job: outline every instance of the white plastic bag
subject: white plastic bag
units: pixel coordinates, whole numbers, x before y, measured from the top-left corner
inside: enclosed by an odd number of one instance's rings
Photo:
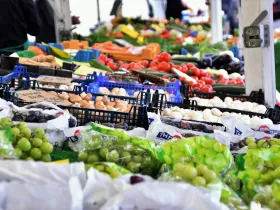
[[[125,210],[132,209],[144,210],[148,209],[163,210],[228,210],[228,208],[224,205],[219,202],[220,195],[220,191],[214,192],[203,188],[195,187],[191,185],[183,183],[163,182],[145,182],[134,185],[126,189],[109,200],[106,203],[100,210],[116,210],[121,209]]]
[[[9,183],[6,189],[6,197],[4,210],[8,210],[56,210],[82,210],[83,208],[82,190],[81,186],[77,177],[73,177],[69,180],[68,185],[53,185],[33,183],[26,183],[17,181],[13,181]]]
[[[86,175],[84,163],[61,164],[38,162],[28,161],[2,160],[0,163],[0,181],[19,181],[27,183],[39,184],[58,185],[62,186],[68,185],[69,181],[71,177],[77,177],[82,185],[86,182]]]
[[[45,129],[54,130],[58,129],[61,130],[65,129],[69,127],[69,120],[71,115],[70,115],[68,111],[65,111],[61,109],[57,106],[51,103],[47,102],[38,102],[40,103],[36,103],[22,107],[18,107],[14,106],[13,109],[14,111],[22,113],[27,113],[30,111],[38,111],[42,113],[43,114],[56,116],[55,115],[59,113],[61,114],[56,118],[52,120],[50,120],[45,123],[26,123],[28,127],[32,129],[41,128]],[[50,110],[48,109],[42,110],[44,109],[38,108],[33,108],[31,107],[36,107],[39,106],[43,106],[51,108]]]

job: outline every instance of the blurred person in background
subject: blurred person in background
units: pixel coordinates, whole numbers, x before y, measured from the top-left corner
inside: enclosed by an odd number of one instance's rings
[[[232,34],[234,33],[234,29],[238,29],[238,0],[222,0],[222,9],[227,17],[228,22],[229,20],[230,28],[230,33]],[[210,6],[210,0],[206,0],[206,4]]]
[[[176,19],[182,19],[182,11],[189,9],[189,7],[181,0],[167,0],[166,9],[166,18],[169,19],[171,18]]]
[[[0,54],[8,55],[18,51],[24,50],[28,48],[29,44],[28,40],[27,35],[28,34],[35,36],[39,35],[40,31],[40,23],[37,11],[33,0],[0,0],[0,26],[1,30],[0,37]]]

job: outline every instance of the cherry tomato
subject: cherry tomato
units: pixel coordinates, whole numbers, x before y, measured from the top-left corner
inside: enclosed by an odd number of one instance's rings
[[[120,65],[120,68],[128,69],[129,68],[129,64],[125,63],[124,63]]]
[[[213,92],[213,90],[212,86],[208,85],[203,86],[200,90],[201,92],[205,92],[208,93]]]
[[[158,64],[158,69],[165,72],[170,72],[171,67],[170,64],[164,61]]]
[[[192,63],[188,63],[187,66],[190,70],[192,68],[196,66]]]
[[[204,85],[206,84],[205,81],[201,80],[198,80],[198,83]]]
[[[234,80],[231,80],[227,83],[231,85],[236,85],[238,83]]]
[[[202,69],[201,68],[200,73],[201,78],[202,76],[205,77],[206,75],[206,71]]]
[[[205,82],[210,78],[204,77],[200,77],[200,81],[201,80]]]
[[[195,67],[191,69],[193,73],[193,75],[197,76],[195,77],[200,77],[200,69],[199,69]]]
[[[116,64],[112,62],[108,62],[107,64],[107,68],[108,67],[114,71],[117,70],[117,65]]]
[[[106,55],[102,54],[101,54],[98,59],[99,60],[103,60],[105,64],[107,62],[108,58]]]
[[[168,53],[164,52],[160,54],[159,57],[159,61],[164,62],[162,61],[169,62],[170,62],[171,58],[171,55]]]

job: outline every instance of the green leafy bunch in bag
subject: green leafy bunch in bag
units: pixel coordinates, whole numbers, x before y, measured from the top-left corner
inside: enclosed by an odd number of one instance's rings
[[[198,137],[185,138],[178,140],[173,141],[165,142],[160,145],[160,149],[158,151],[158,156],[161,162],[165,163],[172,167],[177,163],[193,163],[195,167],[200,164],[206,165],[209,169],[213,170],[217,173],[225,173],[231,166],[233,162],[233,158],[229,150],[226,146],[215,140],[205,136],[196,136]]]

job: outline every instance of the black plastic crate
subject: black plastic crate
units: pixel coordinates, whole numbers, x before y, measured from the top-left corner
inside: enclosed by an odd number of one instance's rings
[[[149,107],[149,111],[155,112],[157,113],[163,111],[164,108],[169,108],[173,106],[176,106],[180,108],[189,109],[198,111],[202,111],[206,109],[210,109],[215,108],[219,109],[222,112],[232,112],[239,113],[250,116],[250,117],[257,116],[262,118],[266,118],[269,117],[268,112],[268,111],[264,114],[246,111],[234,109],[225,108],[215,107],[210,107],[200,106],[198,105],[196,100],[192,100],[186,99],[181,103],[168,102],[166,99],[166,96],[163,94],[154,94],[153,97],[151,105]],[[280,121],[280,108],[279,110],[279,123]]]
[[[181,91],[184,97],[188,99],[188,98],[197,97],[205,99],[211,99],[215,97],[216,96],[220,98],[220,99],[224,101],[226,97],[229,97],[233,99],[234,100],[239,100],[243,102],[247,101],[252,102],[257,102],[255,103],[266,105],[264,97],[264,94],[262,90],[256,91],[252,91],[250,95],[248,96],[247,96],[243,94],[235,94],[218,92],[208,93],[200,92],[191,90],[190,86],[188,85],[182,85],[181,87]]]
[[[138,127],[142,127],[148,129],[147,106],[137,104],[137,98],[126,97],[122,97],[122,99],[118,96],[108,96],[109,100],[113,100],[117,98],[121,100],[125,100],[129,103],[134,104],[128,112],[108,111],[106,110],[92,109],[70,106],[57,105],[62,109],[68,110],[72,115],[76,117],[78,122],[78,126],[82,126],[87,124],[91,122],[104,123],[126,123],[130,126]],[[32,104],[32,102],[23,101],[17,97],[15,92],[12,93],[6,90],[3,95],[4,99],[12,102],[16,105],[20,107],[27,105]],[[97,94],[92,97],[105,96],[101,94]]]
[[[280,107],[277,105],[276,104],[274,108],[269,108],[266,113],[268,115],[269,119],[271,119],[272,120],[274,124],[280,124]]]

